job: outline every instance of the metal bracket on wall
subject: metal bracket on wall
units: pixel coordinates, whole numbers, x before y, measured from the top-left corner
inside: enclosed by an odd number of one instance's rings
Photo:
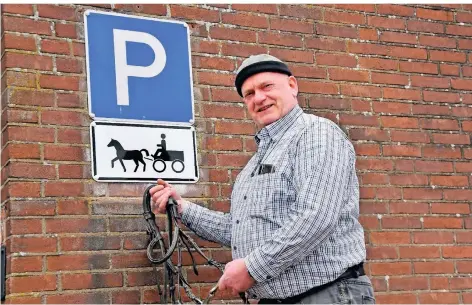
[[[2,245],[1,247],[0,266],[0,277],[1,297],[1,301],[4,301],[5,299],[6,291],[5,291],[6,271],[6,247]]]

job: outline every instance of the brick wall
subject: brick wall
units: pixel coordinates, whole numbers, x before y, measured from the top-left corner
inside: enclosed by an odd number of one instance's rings
[[[180,187],[184,195],[212,208],[227,212],[232,184],[238,172],[256,148],[252,138],[255,128],[232,86],[234,78],[232,73],[245,56],[255,53],[269,53],[288,61],[299,82],[301,106],[308,112],[329,118],[342,126],[354,143],[358,156],[357,169],[361,184],[361,221],[364,226],[368,253],[367,270],[374,282],[378,303],[472,303],[472,222],[470,216],[472,192],[472,150],[470,146],[472,127],[472,5],[308,5],[152,5],[96,5],[96,9],[182,20],[190,24],[194,81],[195,105],[201,179],[198,184]],[[96,183],[91,179],[89,125],[85,63],[83,11],[91,6],[73,5],[6,5],[2,6],[2,187],[1,198],[2,240],[8,250],[7,303],[121,303],[156,302],[155,277],[145,255],[146,236],[140,203],[145,184],[117,183]],[[197,295],[204,295],[219,276],[213,269],[202,267],[200,277],[190,275]],[[207,254],[223,262],[230,260],[230,251],[199,239]]]

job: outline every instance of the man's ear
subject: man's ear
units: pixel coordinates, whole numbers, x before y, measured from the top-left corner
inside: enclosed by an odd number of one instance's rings
[[[292,75],[293,76],[289,76],[289,85],[292,91],[292,95],[295,97],[297,97],[298,93],[298,84],[296,78]]]

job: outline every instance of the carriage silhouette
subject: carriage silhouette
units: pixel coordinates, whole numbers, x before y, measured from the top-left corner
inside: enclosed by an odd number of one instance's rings
[[[115,148],[117,156],[111,160],[111,166],[113,169],[115,161],[119,161],[123,168],[124,172],[126,172],[126,168],[122,160],[133,160],[136,166],[133,172],[136,172],[139,167],[139,163],[143,163],[143,173],[146,169],[146,164],[144,160],[145,159],[153,161],[153,169],[159,173],[163,172],[167,167],[166,162],[172,162],[171,165],[172,170],[177,173],[181,173],[185,169],[184,160],[184,151],[170,151],[166,149],[165,140],[165,135],[164,135],[160,145],[156,145],[159,147],[153,155],[151,155],[154,159],[148,158],[149,153],[146,149],[136,150],[125,150],[118,140],[112,139],[107,146]],[[145,156],[142,155],[144,151]]]

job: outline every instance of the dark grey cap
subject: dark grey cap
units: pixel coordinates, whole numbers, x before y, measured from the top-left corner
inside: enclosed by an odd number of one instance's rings
[[[287,65],[279,59],[271,55],[265,54],[259,54],[257,55],[253,55],[243,61],[241,65],[238,69],[236,73],[236,77],[235,84],[238,94],[242,96],[241,88],[245,80],[251,76],[258,73],[265,72],[276,72],[285,74],[291,76],[292,74]]]

